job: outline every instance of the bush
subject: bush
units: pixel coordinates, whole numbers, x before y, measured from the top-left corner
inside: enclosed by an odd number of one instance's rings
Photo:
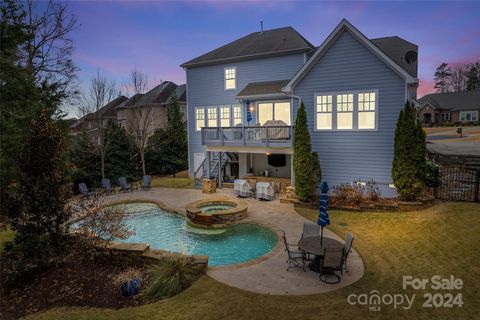
[[[184,258],[173,258],[171,259],[166,259],[151,269],[151,279],[147,288],[146,295],[151,298],[167,298],[176,295],[190,286],[202,273]]]
[[[379,197],[380,199],[381,193],[380,189],[378,186],[375,182],[376,181],[371,180],[366,183],[364,190],[365,194],[365,198],[370,201],[378,201]]]
[[[440,186],[441,182],[438,172],[439,169],[438,166],[428,159],[426,162],[426,169],[425,182],[426,186],[431,187],[435,187],[433,188]]]
[[[342,184],[333,188],[336,199],[335,200],[340,204],[346,206],[356,206],[360,205],[363,201],[364,197],[364,186],[357,184]]]

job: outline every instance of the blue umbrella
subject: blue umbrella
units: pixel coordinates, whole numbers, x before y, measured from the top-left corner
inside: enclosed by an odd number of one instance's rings
[[[250,100],[247,99],[245,103],[246,105],[246,119],[248,123],[252,120],[252,115],[250,109]]]
[[[322,182],[321,186],[320,187],[321,195],[320,193],[319,210],[319,217],[317,223],[317,224],[321,226],[321,246],[323,243],[323,228],[328,225],[330,224],[329,216],[327,211],[328,205],[328,192],[329,188],[327,182]]]

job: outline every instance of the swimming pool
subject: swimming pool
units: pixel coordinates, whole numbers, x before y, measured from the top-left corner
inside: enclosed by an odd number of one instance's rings
[[[193,255],[209,255],[209,266],[217,266],[234,264],[248,261],[268,253],[277,243],[276,234],[271,230],[258,224],[239,224],[228,228],[223,234],[195,234],[187,231],[185,218],[179,215],[170,213],[153,204],[145,203],[133,203],[131,204],[121,205],[129,214],[126,220],[128,227],[135,232],[135,235],[120,242],[148,243],[152,248],[183,253]]]

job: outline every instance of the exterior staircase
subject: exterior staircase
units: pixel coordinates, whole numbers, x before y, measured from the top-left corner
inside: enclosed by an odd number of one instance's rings
[[[207,156],[194,173],[194,188],[202,188],[202,179],[215,179],[219,188],[223,187],[222,186],[223,180],[223,174],[225,167],[229,164],[234,163],[238,163],[238,156],[236,153],[224,152],[210,152],[210,164]]]

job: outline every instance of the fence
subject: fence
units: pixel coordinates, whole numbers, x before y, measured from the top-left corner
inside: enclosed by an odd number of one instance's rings
[[[436,173],[436,178],[437,182],[435,186],[428,187],[426,192],[428,196],[432,196],[438,199],[446,200],[479,202],[480,196],[480,170],[478,169],[462,167],[439,167]]]

